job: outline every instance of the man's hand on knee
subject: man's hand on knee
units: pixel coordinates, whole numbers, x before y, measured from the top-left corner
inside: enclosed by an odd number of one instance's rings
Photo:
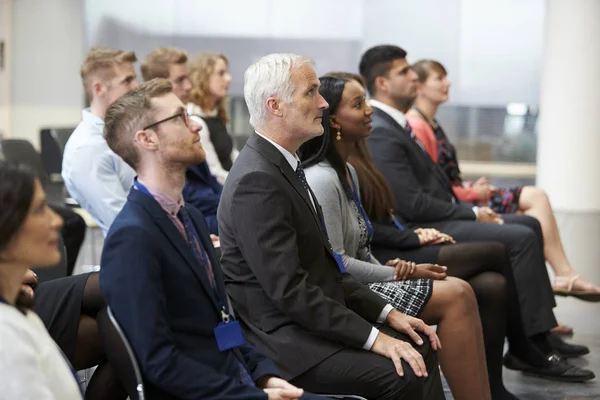
[[[392,360],[396,368],[397,374],[404,377],[404,373],[401,360],[407,361],[417,377],[427,377],[428,375],[425,363],[421,354],[408,343],[391,337],[381,332],[380,331],[371,349],[371,351],[386,357]]]
[[[402,313],[394,309],[387,315],[386,324],[398,332],[408,335],[417,345],[423,345],[422,337],[418,335],[417,332],[421,332],[429,338],[433,350],[437,350],[441,349],[441,343],[435,331],[421,320]]]

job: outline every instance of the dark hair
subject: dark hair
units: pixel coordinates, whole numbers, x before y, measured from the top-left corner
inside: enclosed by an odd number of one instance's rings
[[[368,49],[362,56],[359,65],[359,73],[365,78],[369,95],[375,95],[375,81],[378,76],[386,76],[389,72],[392,66],[394,60],[406,58],[407,52],[398,46],[390,45],[380,45]]]
[[[349,163],[355,168],[360,184],[360,188],[361,202],[368,216],[375,221],[388,221],[395,204],[393,192],[387,180],[376,167],[368,150],[366,139],[363,138],[354,144],[354,148],[348,159]]]
[[[323,134],[312,139],[303,144],[299,149],[298,154],[303,168],[307,168],[325,160],[329,162],[336,172],[344,188],[345,188],[348,194],[350,190],[346,180],[346,165],[344,161],[340,156],[335,148],[332,138],[333,134],[331,131],[330,118],[337,110],[342,98],[343,91],[348,80],[341,78],[329,76],[319,78],[321,84],[319,92],[329,104],[329,108],[323,112],[322,123],[324,131]]]
[[[412,69],[417,73],[418,77],[418,81],[422,83],[426,81],[429,76],[433,71],[438,72],[441,76],[446,76],[447,72],[444,66],[439,62],[433,60],[423,59],[425,60],[420,60],[413,65],[412,64]]]
[[[0,252],[4,251],[19,231],[26,220],[34,195],[34,184],[37,177],[36,173],[29,167],[25,165],[8,162],[0,161],[0,203],[2,206],[0,208]],[[3,295],[1,281],[0,283],[0,295]],[[30,305],[24,304],[27,308]]]
[[[353,80],[357,81],[363,88],[364,89],[366,85],[366,83],[364,79],[365,78],[360,75],[355,73],[339,71],[336,71],[332,72],[328,72],[325,76],[335,77],[344,79],[349,80],[347,81]]]

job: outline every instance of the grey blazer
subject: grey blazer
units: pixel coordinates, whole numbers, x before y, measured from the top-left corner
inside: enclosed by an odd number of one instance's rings
[[[346,269],[360,282],[365,283],[389,281],[393,280],[394,268],[383,265],[371,254],[367,248],[359,248],[360,230],[358,218],[344,189],[334,169],[328,162],[325,161],[305,169],[305,174],[308,182],[322,208],[325,222],[330,242],[334,251],[341,254]],[[358,191],[360,192],[357,174],[351,165],[347,164]]]

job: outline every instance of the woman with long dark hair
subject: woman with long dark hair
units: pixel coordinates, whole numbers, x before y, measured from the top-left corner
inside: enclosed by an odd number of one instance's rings
[[[87,387],[86,399],[125,399],[126,395],[105,357],[95,318],[99,310],[105,306],[98,284],[98,273],[92,273],[57,279],[37,284],[37,277],[30,268],[52,267],[65,260],[60,250],[61,245],[59,229],[63,220],[47,206],[43,188],[34,173],[26,167],[9,163],[0,163],[0,271],[0,376],[0,392],[8,398],[46,398],[77,399],[81,398],[77,380],[67,360],[77,369],[84,369],[99,365]]]
[[[380,264],[370,251],[369,242],[378,228],[373,228],[369,218],[369,207],[363,207],[360,196],[362,181],[347,160],[356,158],[356,148],[370,133],[370,108],[365,99],[365,91],[357,81],[325,76],[321,81],[321,93],[331,106],[323,115],[324,134],[308,142],[301,148],[300,156],[306,166],[306,176],[322,207],[334,251],[342,252],[345,265],[351,273],[383,295],[393,292],[391,281],[399,278],[393,268]],[[403,246],[409,249],[410,261],[434,263],[439,262],[439,255],[445,253],[449,274],[467,279],[477,295],[483,329],[490,386],[493,399],[516,399],[504,387],[502,381],[502,355],[505,333],[508,325],[510,347],[506,363],[515,368],[515,360],[526,361],[531,372],[558,379],[572,378],[579,372],[565,362],[549,361],[528,339],[523,329],[511,268],[501,244],[497,243],[449,244],[420,247],[419,235],[396,220],[395,226],[385,232],[388,243],[395,243],[387,254],[383,252],[375,255],[383,261],[404,255],[397,249]],[[449,369],[446,356],[454,351],[461,352],[451,356],[464,360],[466,348],[476,348],[473,338],[466,344],[453,344],[454,336],[452,330],[445,336],[443,322],[438,324],[438,333],[448,352],[440,354],[440,363],[445,372]],[[435,323],[428,314],[430,301],[423,308],[421,316],[426,322]],[[432,295],[433,300],[442,282],[434,281]],[[385,217],[389,220],[394,210],[390,207],[385,210]],[[469,374],[460,366],[461,373]],[[396,285],[396,291],[402,291],[400,286]],[[465,335],[463,330],[455,335]],[[453,392],[455,387],[449,379]],[[379,278],[379,282],[368,281]],[[436,306],[443,309],[443,303]],[[378,192],[377,196],[386,196]],[[411,285],[409,280],[404,285]]]

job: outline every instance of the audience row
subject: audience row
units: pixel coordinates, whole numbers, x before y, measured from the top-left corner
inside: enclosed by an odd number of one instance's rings
[[[145,83],[138,87],[133,64],[138,60],[133,52],[103,48],[91,49],[80,72],[90,105],[65,147],[62,172],[69,194],[95,218],[105,235],[99,283],[96,273],[54,281],[53,298],[33,292],[46,305],[37,310],[44,321],[67,302],[72,305],[60,321],[72,331],[98,330],[93,317],[108,304],[134,350],[150,398],[207,399],[290,399],[352,394],[372,399],[444,399],[438,362],[456,399],[517,399],[502,384],[502,366],[548,379],[577,382],[593,379],[595,373],[574,366],[565,359],[588,354],[588,347],[566,343],[555,333],[554,292],[597,302],[600,289],[577,276],[565,257],[548,197],[535,187],[496,189],[483,178],[472,184],[461,181],[454,148],[435,119],[436,108],[447,99],[448,83],[442,64],[426,61],[410,65],[402,48],[385,44],[368,49],[359,62],[360,75],[337,72],[318,78],[309,58],[290,54],[271,54],[255,62],[245,73],[244,94],[254,132],[239,153],[227,131],[228,58],[220,54],[203,54],[189,60],[181,49],[157,48],[140,66]],[[68,367],[34,315],[17,294],[32,279],[27,270],[35,265],[49,266],[57,262],[57,232],[62,220],[47,207],[39,181],[21,167],[3,163],[0,197],[13,201],[0,217],[2,262],[3,336],[13,349],[0,370],[10,377],[13,397],[35,397],[38,389],[49,398],[80,398]],[[97,336],[80,351],[77,339],[55,333],[46,322],[50,334],[76,369],[95,361],[99,366],[86,393],[88,398],[126,398],[114,371],[117,360],[105,360],[102,347],[93,358]],[[548,259],[558,274],[553,289],[544,266]],[[28,359],[23,368],[11,369],[11,361]],[[508,338],[508,352],[503,355],[504,339]]]

